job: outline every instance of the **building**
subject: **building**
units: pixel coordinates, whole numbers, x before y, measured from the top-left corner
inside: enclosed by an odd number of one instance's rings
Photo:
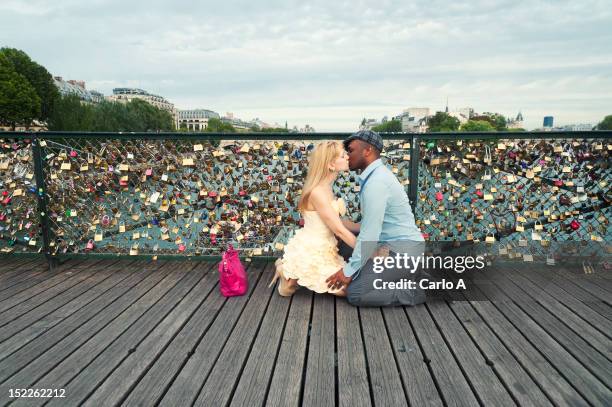
[[[470,107],[466,107],[462,108],[459,108],[454,110],[450,112],[447,112],[449,116],[453,117],[458,119],[461,125],[462,124],[467,123],[470,119],[470,118],[474,116],[474,109]]]
[[[176,119],[176,110],[174,105],[161,96],[151,94],[144,90],[135,88],[114,88],[112,95],[106,97],[106,99],[110,101],[126,103],[134,99],[138,99],[143,100],[152,105],[161,109],[170,112]]]
[[[586,124],[582,123],[584,124],[574,124],[566,125],[561,128],[562,131],[592,131],[594,127],[594,125],[590,124]]]
[[[179,129],[184,128],[190,131],[201,131],[207,128],[209,119],[212,118],[220,119],[220,115],[213,111],[205,109],[193,109],[191,110],[177,110],[176,117],[176,128]]]
[[[506,123],[506,127],[509,129],[517,129],[524,128],[524,119],[521,112],[519,110],[519,112],[516,117],[517,118],[507,118]]]
[[[421,107],[413,107],[402,110],[404,111],[401,114],[393,118],[395,120],[399,120],[401,123],[403,132],[413,132],[418,133],[426,131],[426,119],[430,114],[430,109]]]
[[[85,82],[80,80],[72,80],[64,81],[61,76],[55,76],[53,79],[55,85],[62,96],[75,95],[83,102],[90,103],[99,103],[104,100],[104,96],[102,93],[92,90],[90,91],[86,89]]]
[[[375,119],[364,119],[361,124],[360,127],[360,129],[368,130],[372,130],[375,127],[381,124],[383,124],[382,123]]]
[[[553,126],[553,120],[554,120],[553,116],[545,116],[543,120],[543,127],[546,128],[552,128]]]

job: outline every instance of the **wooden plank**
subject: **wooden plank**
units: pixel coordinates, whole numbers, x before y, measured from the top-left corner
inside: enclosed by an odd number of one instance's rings
[[[568,272],[564,267],[560,267],[556,270],[560,277],[565,277],[569,281],[585,290],[595,297],[601,300],[607,304],[612,306],[612,293],[611,293],[603,288],[598,284],[598,281],[590,280],[586,274],[579,274]]]
[[[41,258],[35,258],[29,257],[27,258],[20,258],[4,259],[0,259],[0,281],[9,272],[20,268],[24,266],[32,265],[39,262],[42,264]]]
[[[558,317],[548,312],[533,299],[528,296],[520,287],[507,278],[498,278],[493,282],[510,297],[516,301],[517,305],[535,321],[560,344],[570,352],[575,358],[583,363],[587,369],[605,383],[612,383],[612,363],[589,343],[579,335],[564,325],[563,319],[570,318],[566,315]],[[512,278],[519,278],[515,276]]]
[[[22,275],[27,273],[31,275],[34,272],[40,272],[48,268],[47,262],[40,259],[22,259],[18,261],[11,263],[7,263],[0,271],[0,283],[3,288],[5,283],[12,279],[16,276]]]
[[[18,284],[22,284],[29,279],[33,278],[37,276],[39,277],[46,274],[49,277],[48,266],[45,264],[41,265],[26,266],[25,268],[20,268],[6,273],[3,277],[0,282],[0,293],[11,288]]]
[[[127,324],[131,322],[164,293],[163,288],[158,287],[161,281],[167,278],[175,265],[169,262],[163,262],[150,265],[155,269],[143,281],[133,287],[129,287],[128,291],[102,309],[92,315],[87,312],[79,312],[75,318],[71,318],[71,323],[66,327],[65,323],[61,323],[14,353],[0,365],[0,389],[5,390],[31,384],[63,360],[67,358],[87,341],[108,328],[109,324],[113,323],[117,326],[117,321]],[[77,327],[69,335],[63,336],[59,329]],[[0,392],[0,403],[5,393]],[[6,363],[10,359],[12,363]]]
[[[265,406],[300,406],[303,372],[306,356],[307,343],[313,296],[312,291],[299,289],[293,296],[285,330],[278,355]]]
[[[245,366],[242,372],[231,401],[231,406],[241,406],[248,407],[256,405],[264,406],[275,362],[280,346],[291,302],[291,297],[283,297],[277,294],[275,285],[269,305]]]
[[[208,295],[204,302],[192,317],[176,336],[155,362],[144,374],[144,375],[131,391],[122,404],[129,406],[139,404],[145,406],[155,405],[170,385],[199,342],[215,319],[226,300],[222,295]],[[214,271],[208,271],[211,277],[215,275]],[[252,286],[254,275],[249,276]],[[217,284],[215,290],[219,289]]]
[[[405,310],[401,307],[388,307],[383,309],[383,314],[388,331],[391,344],[401,375],[405,393],[411,406],[442,406],[443,402],[436,388],[436,384],[429,370],[406,315]]]
[[[89,341],[85,343],[81,347],[34,384],[43,388],[70,387],[69,396],[64,400],[58,398],[50,400],[48,405],[80,404],[126,357],[133,353],[146,336],[156,327],[197,284],[203,278],[203,273],[191,271],[195,264],[182,262],[180,271],[175,267],[168,277],[158,285],[163,292],[157,300],[144,307],[135,307],[127,312],[126,321],[122,321],[120,317]],[[130,318],[132,322],[125,324]]]
[[[417,339],[421,345],[423,352],[433,374],[439,390],[447,406],[477,406],[479,403],[462,372],[447,346],[424,305],[404,308],[412,325]]]
[[[253,265],[254,270],[249,271],[251,282],[248,295],[228,299],[212,324],[194,348],[187,351],[188,359],[161,399],[159,405],[182,406],[191,404],[197,396],[206,378],[210,372],[237,322],[244,308],[251,299],[254,289],[260,284],[265,284],[260,278],[264,265]]]
[[[91,289],[111,276],[112,270],[107,269],[112,266],[112,262],[109,263],[103,262],[97,264],[83,273],[78,273],[76,281],[70,281],[70,285],[66,285],[64,292],[60,291],[61,287],[66,284],[68,280],[61,284],[53,288],[57,289],[36,298],[36,300],[30,300],[17,306],[6,312],[3,316],[5,323],[1,325],[0,336],[0,343],[12,337],[22,330],[53,313],[53,312],[62,307],[86,293]],[[117,262],[117,258],[113,261]]]
[[[380,308],[373,308],[365,307],[359,309],[362,330],[373,400],[375,405],[392,406],[404,406],[408,405],[398,369],[393,354]]]
[[[338,407],[367,407],[372,405],[371,401],[368,378],[367,365],[358,312],[357,308],[350,305],[343,299],[337,299],[336,304],[336,309],[338,374]]]
[[[456,301],[449,304],[451,309],[477,346],[483,357],[486,365],[490,366],[494,373],[501,381],[505,387],[512,395],[519,405],[546,406],[552,405],[550,401],[528,374],[500,341],[495,334],[483,321],[467,301]],[[484,400],[477,386],[474,386],[481,397]]]
[[[79,394],[86,394],[88,390],[94,392],[85,399],[78,400],[79,405],[87,405],[94,406],[119,404],[125,396],[149,367],[165,349],[169,343],[184,326],[187,321],[211,293],[217,281],[217,273],[210,273],[213,263],[196,264],[195,269],[189,272],[194,275],[198,274],[203,276],[195,286],[161,321],[139,344],[135,345],[137,338],[125,338],[121,337],[101,354],[98,359],[103,366],[97,366],[95,361],[87,370],[95,370],[97,376],[100,376],[100,371],[106,369],[106,364],[115,365],[113,346],[120,349],[132,346],[129,353],[103,382],[96,386],[95,382],[89,384],[90,390],[85,387],[92,375],[83,373],[70,383],[71,388],[76,385],[77,389],[85,388],[85,391],[79,391]],[[170,292],[168,295],[177,295]]]
[[[501,289],[495,284],[479,286],[488,297],[496,300],[491,302],[496,308],[546,359],[585,400],[594,405],[606,405],[612,395],[609,389],[594,376],[564,348],[510,298],[505,295],[506,291]],[[554,389],[558,392],[565,390],[563,396],[568,398],[575,397],[571,394],[567,394],[567,390],[559,387],[563,384],[560,381]],[[554,378],[554,376],[539,376],[539,381],[544,382]],[[478,302],[471,302],[479,312],[483,305]],[[500,338],[512,339],[511,335],[505,335],[500,330]],[[544,388],[549,395],[553,387]],[[521,351],[521,348],[511,347],[512,351]],[[532,354],[533,360],[537,360],[536,356]],[[530,370],[533,376],[535,370]]]
[[[251,353],[251,347],[267,309],[274,291],[269,289],[266,283],[273,277],[274,263],[268,263],[258,285],[253,293],[252,297],[243,311],[231,335],[228,339],[214,366],[208,376],[194,405],[208,405],[223,406],[228,405],[247,359]],[[261,355],[252,355],[257,358]]]
[[[540,285],[544,290],[549,284],[553,285],[551,294],[555,296],[558,300],[564,298],[566,293],[575,298],[607,319],[612,321],[612,307],[582,288],[553,272],[546,272],[538,268],[534,268],[527,276],[537,283],[541,283]],[[557,287],[562,290],[558,291]],[[546,284],[547,280],[550,283]]]
[[[474,316],[469,323],[464,321],[466,328],[473,331],[479,329],[490,330],[505,347],[510,354],[515,358],[551,401],[557,405],[585,406],[589,404],[582,397],[548,360],[521,334],[490,301],[482,301],[483,293],[472,298],[469,304],[478,315],[486,324],[486,326],[474,323],[479,320]],[[504,350],[496,346],[498,358],[488,357],[494,364],[494,368],[500,371],[513,369],[511,359],[504,356]],[[516,398],[521,402],[521,397],[537,397],[538,393],[531,393],[528,386],[524,385],[521,375],[517,375],[517,380],[521,380],[517,386],[512,385],[521,396]],[[457,307],[455,302],[455,309],[458,314],[469,316],[469,310],[464,310],[465,307]],[[486,335],[490,340],[490,345],[495,347],[493,337]],[[485,353],[488,346],[484,345],[482,347]],[[505,383],[513,383],[509,379]]]
[[[42,273],[29,279],[27,279],[0,293],[0,313],[4,312],[16,305],[40,294],[56,285],[61,283],[84,269],[77,266],[69,267],[66,265],[61,267],[48,274]]]
[[[496,355],[486,356],[482,353],[481,349],[476,347],[462,325],[455,317],[452,311],[447,304],[440,302],[434,302],[428,306],[437,324],[471,384],[479,399],[485,405],[514,405],[515,402],[509,392],[518,389],[523,390],[516,395],[529,405],[550,405],[550,403],[533,382],[514,360],[511,356],[504,361],[508,363],[514,362],[514,369],[512,373],[508,373],[501,377],[494,368]],[[524,394],[527,387],[535,393],[530,395]],[[460,308],[460,302],[453,302],[456,308]],[[515,385],[510,387],[508,382],[503,382],[504,378]],[[466,324],[471,322],[471,318],[467,318]],[[517,378],[522,380],[518,383]]]
[[[120,262],[109,267],[107,272],[111,273],[111,277],[105,280],[99,285],[90,289],[82,295],[69,302],[60,308],[38,320],[19,332],[14,334],[8,339],[0,343],[0,360],[11,354],[11,353],[24,346],[32,340],[57,325],[62,323],[64,320],[88,305],[92,301],[103,295],[107,291],[129,276],[127,273],[118,273],[120,267],[126,263]],[[101,307],[97,307],[96,312],[100,311]]]
[[[316,406],[329,404],[336,398],[335,349],[335,297],[328,295],[315,295],[313,308],[307,359],[302,405],[311,406]]]
[[[592,326],[599,330],[597,333],[603,337],[603,352],[610,352],[610,349],[604,349],[610,346],[609,340],[612,333],[612,322],[576,298],[573,293],[569,293],[548,279],[542,278],[542,276],[536,273],[516,270],[517,274],[524,280],[518,280],[524,288],[528,288],[528,293],[543,305],[550,304],[547,308],[554,313],[558,305],[562,304],[582,319],[577,323],[581,326],[573,330],[577,332],[583,332],[582,323],[580,323],[585,321],[587,331],[591,332]],[[565,310],[561,310],[560,315],[566,315]],[[565,321],[568,326],[573,327]]]

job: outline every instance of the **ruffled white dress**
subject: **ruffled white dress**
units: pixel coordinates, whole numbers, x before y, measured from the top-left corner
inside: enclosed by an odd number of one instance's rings
[[[304,224],[303,228],[297,230],[294,236],[288,241],[282,258],[276,261],[276,267],[280,269],[286,278],[297,279],[298,284],[318,293],[333,292],[339,291],[329,289],[325,280],[330,276],[345,266],[345,261],[338,253],[337,240],[334,234],[327,226],[316,211],[307,211],[303,212]],[[333,208],[343,217],[346,213],[346,206],[341,197],[331,203]]]

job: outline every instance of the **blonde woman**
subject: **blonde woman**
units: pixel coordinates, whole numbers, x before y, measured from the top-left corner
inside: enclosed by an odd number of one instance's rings
[[[280,279],[278,290],[281,296],[291,296],[300,285],[319,293],[327,292],[340,296],[346,296],[345,289],[330,289],[325,280],[346,264],[344,260],[338,253],[336,236],[353,249],[356,243],[356,236],[345,227],[340,217],[345,215],[346,209],[344,202],[341,198],[335,199],[332,187],[340,171],[348,171],[348,157],[341,143],[335,140],[319,143],[309,157],[309,166],[298,208],[304,220],[304,227],[298,230],[286,245],[283,257],[276,261],[276,272],[270,286],[278,279]]]

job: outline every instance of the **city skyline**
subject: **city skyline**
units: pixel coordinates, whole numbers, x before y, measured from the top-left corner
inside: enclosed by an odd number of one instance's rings
[[[237,117],[298,125],[310,124],[319,131],[351,131],[365,118],[392,117],[411,105],[443,111],[448,97],[450,110],[470,105],[478,112],[493,111],[514,118],[520,109],[527,129],[540,128],[544,116],[554,116],[556,125],[584,123],[598,124],[612,107],[612,52],[607,45],[612,41],[612,12],[604,1],[570,2],[418,2],[411,4],[389,1],[328,4],[324,2],[231,2],[223,5],[195,4],[182,0],[166,6],[160,1],[139,2],[99,1],[84,3],[72,0],[54,2],[6,0],[0,4],[0,45],[22,49],[54,75],[86,81],[88,87],[110,95],[114,87],[137,87],[165,97],[179,109],[207,108],[220,113],[233,112]]]

